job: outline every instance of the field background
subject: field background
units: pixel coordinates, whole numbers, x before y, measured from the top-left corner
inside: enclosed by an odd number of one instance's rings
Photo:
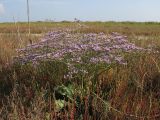
[[[0,101],[2,101],[0,107],[0,118],[21,119],[52,119],[56,116],[69,116],[75,119],[74,103],[70,103],[68,110],[69,111],[61,112],[57,115],[53,106],[53,111],[51,102],[56,101],[52,98],[45,100],[41,97],[45,90],[45,87],[41,87],[41,90],[31,90],[35,79],[34,75],[35,76],[40,75],[32,73],[33,68],[29,66],[21,67],[21,71],[15,70],[19,67],[12,66],[13,56],[17,56],[16,49],[19,48],[24,48],[28,44],[38,42],[43,35],[47,32],[59,28],[73,28],[79,26],[78,32],[85,33],[98,33],[103,32],[106,34],[113,32],[117,32],[128,36],[129,41],[136,44],[138,46],[145,48],[151,47],[156,51],[160,51],[160,23],[156,23],[148,22],[144,23],[132,22],[87,22],[77,23],[64,21],[62,22],[34,22],[30,23],[30,29],[31,33],[28,37],[28,23],[0,23],[0,93]],[[111,66],[108,70],[103,73],[106,79],[101,83],[97,84],[97,90],[88,91],[84,92],[80,87],[79,89],[80,93],[81,100],[91,95],[95,95],[94,104],[97,104],[96,109],[97,114],[101,114],[101,119],[113,119],[132,120],[141,119],[156,120],[160,119],[160,72],[160,58],[159,53],[153,54],[137,54],[126,55],[126,59],[130,62],[127,66],[123,66],[119,65],[115,66]],[[21,96],[22,92],[14,91],[15,85],[15,80],[20,82],[21,86],[21,89],[25,89],[26,94]],[[102,89],[105,85],[111,87],[111,90],[107,93],[108,97],[104,98],[105,90]],[[83,118],[84,119],[93,119],[94,117],[89,115],[89,113],[85,112]],[[33,100],[30,100],[28,97],[31,91],[34,91],[34,96]],[[27,100],[25,99],[32,101],[30,108],[25,103],[22,102]],[[108,103],[112,105],[106,111],[104,107]],[[89,109],[89,106],[85,104],[85,109]],[[88,26],[87,28],[80,27],[81,25]],[[45,66],[47,71],[49,71],[49,66]],[[63,83],[55,85],[55,86],[59,86],[63,84]],[[47,80],[51,83],[56,81]],[[78,86],[76,82],[74,83],[74,86]],[[33,82],[25,82],[29,80]]]
[[[78,23],[69,22],[66,21],[62,22],[36,22],[30,23],[30,29],[31,35],[29,39],[28,36],[28,23],[22,23],[24,22],[16,23],[0,23],[0,61],[6,64],[6,60],[10,61],[13,55],[15,55],[15,49],[19,48],[20,47],[22,48],[31,42],[28,40],[30,39],[34,42],[40,40],[39,38],[43,36],[46,32],[50,31],[55,28],[61,28],[66,27],[73,28],[78,25],[76,24]],[[84,28],[80,29],[80,32],[87,33],[93,32],[94,33],[104,32],[105,33],[117,32],[128,36],[130,41],[133,41],[136,45],[144,47],[146,47],[149,45],[155,45],[159,47],[160,45],[159,38],[160,40],[160,23],[148,22],[145,23],[137,22],[90,22],[84,22],[83,25],[86,25],[90,27],[88,29]]]

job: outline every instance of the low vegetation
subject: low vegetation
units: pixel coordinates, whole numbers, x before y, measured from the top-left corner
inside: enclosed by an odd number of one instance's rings
[[[93,119],[98,120],[103,119],[142,120],[140,119],[155,120],[160,119],[160,58],[159,23],[139,23],[125,22],[121,23],[111,22],[95,22],[73,23],[69,22],[55,23],[48,23],[39,22],[35,23],[31,23],[31,35],[27,33],[28,29],[26,23],[16,23],[18,24],[6,23],[0,24],[0,108],[0,119],[32,119],[41,120],[57,119],[86,120]]]

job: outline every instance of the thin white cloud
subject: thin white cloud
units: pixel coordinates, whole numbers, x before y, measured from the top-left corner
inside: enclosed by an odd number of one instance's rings
[[[0,15],[4,14],[5,10],[3,4],[0,3]]]

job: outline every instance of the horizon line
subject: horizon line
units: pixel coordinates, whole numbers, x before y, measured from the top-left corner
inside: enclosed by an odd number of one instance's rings
[[[76,22],[74,23],[79,22],[99,22],[103,23],[108,22],[123,23],[128,23],[126,22],[131,23],[160,23],[160,21],[137,21],[125,20],[127,21],[123,20],[125,21],[110,20],[105,20],[107,21],[101,20],[103,21],[99,20],[80,20],[76,19],[79,21],[71,20],[57,20],[59,21],[53,20],[48,20],[50,19],[46,20],[48,19],[44,20],[34,20],[30,21],[30,23],[39,22],[49,22],[47,23],[51,22],[55,23],[53,22],[57,23],[55,22],[59,23],[64,22],[73,22],[71,23]],[[27,23],[29,21],[26,20],[24,21],[16,21],[16,23]],[[1,22],[0,20],[0,23],[15,23],[14,21],[7,21],[5,22],[6,21]]]

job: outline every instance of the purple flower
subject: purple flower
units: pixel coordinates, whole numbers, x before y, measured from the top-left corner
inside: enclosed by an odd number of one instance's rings
[[[20,62],[23,63],[31,62],[36,65],[40,61],[44,61],[49,59],[52,60],[56,60],[65,61],[65,62],[68,66],[69,72],[65,77],[69,76],[71,77],[79,72],[82,72],[87,73],[86,69],[76,68],[76,64],[82,65],[82,66],[89,63],[87,62],[95,63],[93,64],[98,64],[102,62],[107,64],[111,64],[112,62],[116,62],[120,64],[126,64],[126,62],[122,56],[121,57],[121,52],[127,52],[142,51],[146,49],[144,49],[135,45],[136,44],[130,43],[127,39],[127,37],[115,32],[109,35],[102,33],[90,33],[86,34],[80,33],[74,33],[72,29],[64,29],[62,30],[50,31],[40,40],[42,41],[27,46],[26,48],[19,49],[17,50],[18,54],[19,55],[15,57],[15,60]],[[84,56],[87,60],[84,61]]]

